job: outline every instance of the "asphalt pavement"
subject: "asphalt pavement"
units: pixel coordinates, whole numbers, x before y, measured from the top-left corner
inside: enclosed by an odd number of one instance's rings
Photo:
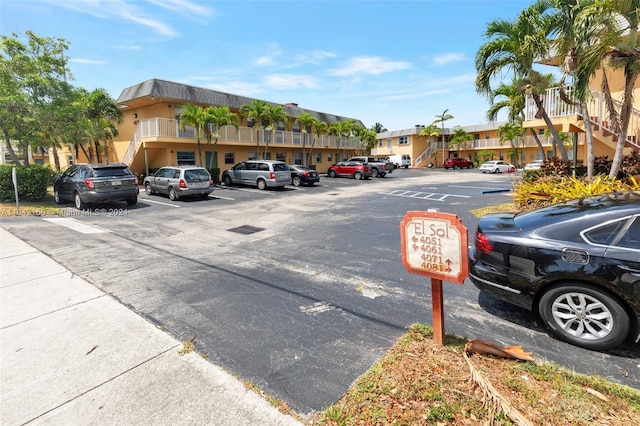
[[[183,344],[92,284],[75,275],[47,256],[0,227],[0,425],[46,424],[58,425],[115,424],[180,425],[300,425],[296,419],[282,413],[225,371],[193,352],[182,354]]]

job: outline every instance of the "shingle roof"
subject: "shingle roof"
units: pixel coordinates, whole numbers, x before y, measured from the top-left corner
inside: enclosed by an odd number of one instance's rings
[[[227,106],[232,109],[239,110],[243,105],[251,103],[254,99],[247,97],[226,93],[204,88],[158,79],[151,79],[138,84],[124,89],[121,93],[117,100],[118,103],[126,106],[128,102],[143,98],[153,97],[183,101],[187,103],[222,106]],[[319,120],[331,124],[340,121],[351,119],[355,121],[360,127],[365,127],[361,121],[356,119],[300,108],[294,105],[288,104],[284,104],[283,106],[288,114],[293,118],[297,117],[302,113],[306,112],[315,117]],[[272,105],[280,105],[276,103],[264,101]]]

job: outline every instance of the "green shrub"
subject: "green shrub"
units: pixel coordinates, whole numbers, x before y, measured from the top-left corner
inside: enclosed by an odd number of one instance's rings
[[[524,180],[515,186],[514,191],[514,203],[519,210],[527,210],[585,196],[601,194],[614,191],[631,190],[640,190],[640,183],[632,177],[627,181],[615,179],[610,181],[606,175],[598,175],[591,179],[583,177],[578,178],[562,176],[550,176],[542,177],[534,181],[528,181]]]
[[[220,168],[216,167],[217,168],[207,168],[214,182],[214,184],[219,184],[220,182]]]
[[[17,167],[16,171],[18,187],[18,198],[21,200],[26,200],[41,201],[47,194],[47,189],[53,182],[54,171],[47,165],[39,165],[35,164],[28,167]],[[0,165],[0,201],[7,201],[16,199],[12,180],[12,165]]]

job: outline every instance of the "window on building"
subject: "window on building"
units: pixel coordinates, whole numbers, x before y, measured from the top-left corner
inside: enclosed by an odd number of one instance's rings
[[[490,139],[490,133],[486,132],[488,133],[485,133],[485,139],[488,140]]]
[[[545,129],[541,128],[542,129],[538,129],[538,133],[540,136],[544,136]]]
[[[249,152],[248,155],[248,160],[255,160],[257,159],[257,155],[256,152]]]
[[[177,159],[178,165],[195,165],[195,152],[193,151],[177,151]]]
[[[398,141],[399,145],[405,145],[409,143],[408,140],[408,136],[402,136],[398,138]]]
[[[286,157],[285,153],[279,152],[277,152],[276,155],[276,159],[277,161],[281,161],[286,162]]]
[[[233,152],[225,152],[224,155],[224,163],[227,164],[235,164],[235,153]],[[250,155],[252,154],[250,153],[249,153]]]
[[[295,165],[301,165],[303,164],[302,157],[302,153],[299,152],[295,152],[293,161]]]
[[[332,158],[332,153],[328,153],[327,156],[327,160],[330,164],[333,160],[332,161],[333,156]]]
[[[315,163],[322,163],[322,154],[320,153],[315,153]]]
[[[480,134],[474,134],[474,140],[476,140],[476,141],[480,139]]]
[[[390,151],[391,150],[393,145],[393,141],[392,139],[388,139],[387,142],[387,147]]]
[[[381,147],[383,146],[383,140],[381,139],[379,140],[378,141],[378,146]]]

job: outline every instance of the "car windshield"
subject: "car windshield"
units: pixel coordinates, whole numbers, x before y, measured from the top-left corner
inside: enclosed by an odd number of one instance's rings
[[[132,174],[128,168],[116,167],[111,168],[104,168],[94,169],[93,173],[95,177],[101,178],[104,177],[128,177]]]

